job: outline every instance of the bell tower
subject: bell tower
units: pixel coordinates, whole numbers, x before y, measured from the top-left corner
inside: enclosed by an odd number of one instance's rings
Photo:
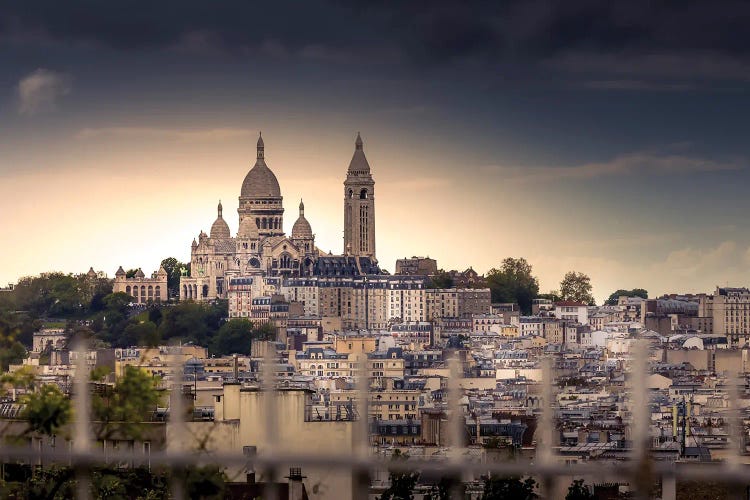
[[[349,255],[370,257],[376,261],[375,242],[375,214],[374,181],[371,174],[370,167],[363,150],[363,142],[359,133],[355,142],[355,150],[347,172],[347,176],[344,185],[345,189],[344,198],[344,254]]]

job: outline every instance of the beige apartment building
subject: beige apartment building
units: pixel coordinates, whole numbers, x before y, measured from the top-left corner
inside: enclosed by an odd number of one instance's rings
[[[353,353],[362,353],[366,354],[376,351],[376,337],[359,335],[340,335],[335,338],[333,345],[334,350],[339,353],[344,353],[348,354]]]
[[[215,415],[213,422],[190,422],[186,424],[189,436],[205,436],[205,446],[210,451],[230,451],[263,457],[270,453],[285,455],[309,455],[314,453],[324,459],[327,453],[339,455],[352,453],[353,434],[355,422],[350,419],[318,418],[313,410],[313,392],[305,388],[290,386],[281,387],[275,391],[262,391],[254,387],[243,387],[238,384],[224,384],[222,393],[215,397],[214,407]],[[347,469],[333,470],[329,467],[305,467],[301,471],[309,499],[335,498],[345,500],[353,497],[351,473]],[[241,467],[230,466],[226,471],[228,477],[244,477],[249,471]],[[295,463],[280,464],[278,470],[285,471],[300,466]],[[168,443],[180,442],[179,436],[168,436]],[[263,478],[267,471],[255,470],[257,478]]]
[[[458,291],[455,289],[425,289],[426,313],[426,321],[432,321],[438,318],[450,317],[453,318],[459,317],[459,306]]]
[[[174,347],[169,346],[149,347],[138,347],[107,349],[98,354],[98,365],[106,365],[110,367],[117,378],[124,375],[126,367],[130,366],[144,370],[153,376],[164,376],[172,373],[177,359],[183,364],[190,359],[207,359],[207,348],[194,345],[186,345]]]
[[[425,289],[423,280],[419,277],[397,276],[359,276],[355,277],[306,277],[288,279],[281,287],[281,291],[289,301],[301,302],[305,315],[321,317],[340,317],[342,330],[376,329],[383,330],[393,323],[434,321],[440,318],[470,318],[476,314],[488,314],[491,310],[491,294],[489,289]]]
[[[711,331],[704,332],[725,335],[730,346],[742,346],[750,341],[750,290],[746,288],[727,288],[717,287],[713,295],[701,297],[698,316],[702,321],[700,326],[710,327]],[[710,322],[703,318],[711,318]]]
[[[355,377],[359,375],[362,363],[364,363],[369,377],[379,384],[383,379],[392,378],[403,378],[405,371],[405,362],[403,358],[390,351],[386,353],[376,353],[364,351],[356,348],[348,352],[337,352],[330,348],[316,347],[307,349],[303,352],[289,351],[289,362],[300,375],[311,377],[323,377],[332,378]],[[353,346],[357,343],[352,341]]]
[[[565,323],[561,321],[550,320],[543,323],[543,335],[546,340],[550,343],[555,344],[561,344],[565,343]]]
[[[412,288],[408,287],[390,288],[387,290],[388,304],[388,321],[402,322],[413,322],[424,321],[426,316],[425,291],[421,286],[416,286]]]
[[[375,418],[383,420],[417,419],[420,402],[424,400],[422,391],[410,389],[397,388],[393,380],[388,380],[384,388],[369,392],[369,399],[368,412],[370,419]],[[330,392],[330,403],[335,404],[341,404],[351,401],[356,401],[359,395],[357,391],[349,390]]]

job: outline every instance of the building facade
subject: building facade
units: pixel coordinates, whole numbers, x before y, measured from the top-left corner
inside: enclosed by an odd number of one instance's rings
[[[166,302],[168,297],[167,273],[162,267],[150,277],[146,277],[142,270],[139,267],[134,277],[128,278],[121,265],[115,274],[115,279],[113,285],[113,293],[123,292],[133,297],[133,303],[140,304],[144,304],[156,302]]]
[[[704,309],[708,310],[713,318],[712,323],[713,333],[725,335],[730,345],[737,346],[742,346],[750,341],[750,288],[725,288],[717,287],[711,299],[704,302]]]
[[[234,237],[223,215],[223,208],[220,201],[217,210],[217,217],[208,234],[202,231],[192,243],[190,275],[180,279],[180,300],[209,300],[227,297],[230,278],[280,277],[284,278],[341,272],[358,275],[363,274],[380,273],[375,256],[375,224],[374,183],[368,162],[364,154],[362,140],[358,133],[355,145],[355,151],[349,166],[345,183],[345,229],[347,254],[343,256],[327,255],[325,261],[321,260],[324,253],[315,246],[315,236],[305,215],[304,203],[300,202],[298,217],[289,235],[285,234],[283,221],[284,209],[280,186],[275,174],[266,163],[264,140],[260,136],[257,143],[256,162],[245,177],[240,190],[238,214],[238,229]]]
[[[410,258],[397,259],[395,269],[395,274],[400,275],[414,275],[429,276],[437,274],[437,261],[428,257],[417,257],[415,256]]]

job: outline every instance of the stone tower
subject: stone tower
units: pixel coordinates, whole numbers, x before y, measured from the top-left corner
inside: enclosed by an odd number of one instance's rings
[[[375,242],[375,216],[374,181],[371,174],[370,167],[363,150],[363,143],[359,132],[355,142],[355,150],[347,172],[347,176],[344,185],[345,189],[344,210],[344,251],[345,255],[364,256],[376,259]]]
[[[241,225],[244,218],[253,216],[260,236],[283,236],[283,200],[277,178],[266,164],[264,156],[264,144],[262,136],[258,136],[256,162],[243,181],[240,195],[238,212]]]

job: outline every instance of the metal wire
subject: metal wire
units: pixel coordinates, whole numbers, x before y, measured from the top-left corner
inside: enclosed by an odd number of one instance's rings
[[[616,464],[592,461],[567,464],[554,455],[555,411],[556,402],[552,359],[542,358],[542,409],[538,426],[536,456],[533,463],[507,462],[478,462],[465,459],[465,427],[461,385],[463,370],[461,360],[454,354],[448,361],[449,375],[446,382],[447,396],[447,437],[451,449],[443,461],[417,455],[403,461],[393,461],[388,457],[372,453],[369,408],[370,380],[365,361],[360,358],[356,376],[356,417],[353,423],[349,451],[341,452],[331,449],[292,453],[289,448],[278,442],[276,356],[269,352],[263,361],[261,384],[265,435],[262,452],[250,456],[231,450],[213,450],[210,455],[189,450],[191,436],[187,429],[183,386],[184,358],[178,346],[171,347],[171,376],[168,448],[146,454],[120,450],[106,451],[92,447],[90,404],[85,343],[77,344],[73,398],[75,415],[73,447],[69,450],[55,449],[43,452],[45,462],[70,463],[75,467],[77,478],[77,498],[87,500],[90,495],[90,468],[98,464],[115,461],[144,466],[166,466],[172,469],[172,498],[185,499],[184,471],[187,467],[213,464],[264,471],[269,487],[273,488],[281,468],[292,464],[303,467],[350,471],[352,478],[352,498],[367,499],[373,470],[389,470],[403,472],[417,471],[454,480],[453,497],[460,495],[460,482],[490,474],[501,476],[531,476],[540,480],[545,498],[553,498],[557,481],[564,477],[596,477],[598,481],[610,480],[616,483],[629,476],[629,484],[640,497],[646,497],[655,481],[661,478],[664,498],[673,497],[677,480],[722,482],[733,485],[747,485],[750,466],[741,463],[744,443],[743,426],[737,402],[739,380],[728,377],[729,412],[728,425],[733,442],[731,455],[725,463],[700,464],[659,462],[649,457],[649,393],[647,381],[649,345],[641,340],[632,347],[628,383],[631,439],[633,446],[629,459]],[[0,459],[34,462],[42,459],[42,451],[35,447],[6,447],[0,448]],[[269,499],[277,492],[266,489]]]

